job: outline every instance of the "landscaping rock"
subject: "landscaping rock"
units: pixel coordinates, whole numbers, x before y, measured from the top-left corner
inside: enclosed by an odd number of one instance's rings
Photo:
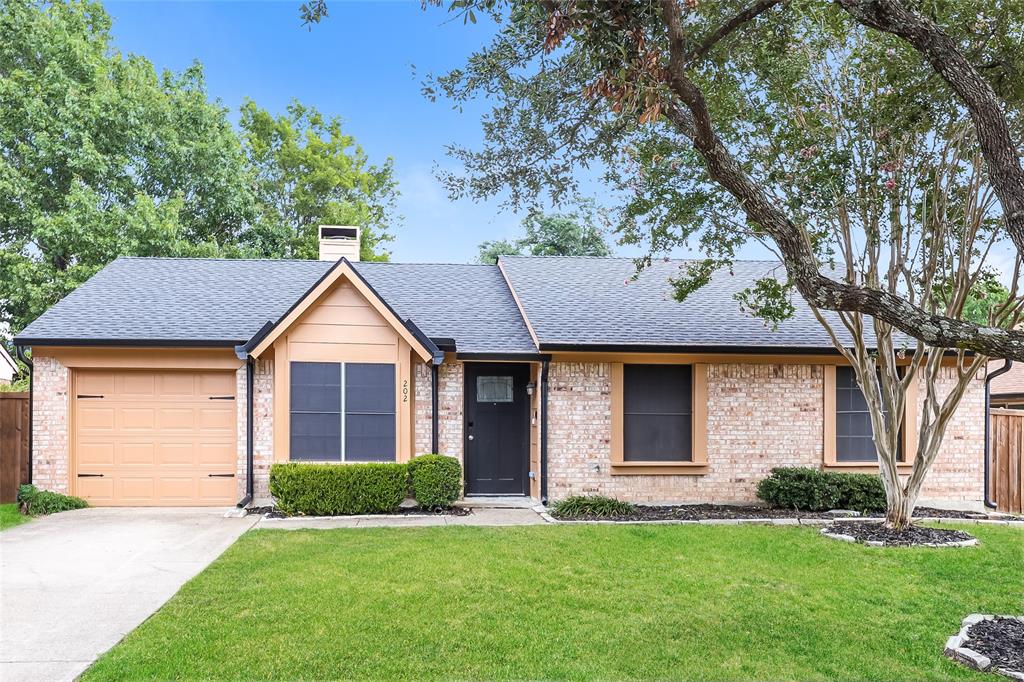
[[[913,525],[903,530],[896,530],[885,527],[882,523],[864,521],[835,522],[822,529],[822,533],[835,539],[859,542],[871,547],[895,546],[960,547],[976,545],[977,541],[973,536],[961,530],[942,528],[935,528]]]
[[[829,517],[838,518],[857,517],[861,516],[860,512],[852,510],[840,509],[829,510],[824,514]]]
[[[945,648],[946,655],[976,670],[998,673],[1015,680],[1024,680],[1024,617],[972,614],[963,619],[960,631],[948,639]]]

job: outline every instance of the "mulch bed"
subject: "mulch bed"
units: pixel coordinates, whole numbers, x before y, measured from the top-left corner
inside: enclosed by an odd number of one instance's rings
[[[997,617],[990,620],[984,620],[972,625],[968,631],[969,639],[962,645],[991,659],[993,667],[1001,668],[1012,671],[1024,672],[1024,621],[1016,618]]]
[[[603,517],[594,516],[568,517],[553,516],[560,519],[582,521],[653,521],[686,520],[741,519],[777,519],[782,518],[831,519],[836,517],[826,512],[810,512],[754,506],[737,505],[692,504],[694,505],[674,505],[656,506],[636,505],[634,513]],[[915,512],[915,517],[931,517],[957,519],[985,518],[984,514],[919,507]]]
[[[416,507],[410,507],[406,508],[400,508],[388,515],[415,516],[465,516],[473,513],[470,509],[460,507],[456,507],[440,510],[429,510]],[[290,515],[272,506],[265,506],[261,507],[250,507],[246,509],[247,513],[264,515],[268,518],[288,518],[301,515]]]
[[[953,543],[974,540],[973,536],[963,531],[945,528],[935,528],[913,525],[903,530],[888,529],[881,523],[869,522],[836,522],[827,527],[825,533],[851,536],[859,543],[882,543],[887,546],[914,546]]]

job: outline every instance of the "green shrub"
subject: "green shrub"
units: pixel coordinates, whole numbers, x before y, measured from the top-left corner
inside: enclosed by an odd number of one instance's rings
[[[394,511],[405,497],[408,487],[408,468],[406,464],[395,463],[323,464],[284,463],[271,465],[270,490],[279,509],[289,514],[312,515],[345,515],[386,513]]]
[[[833,475],[816,469],[800,467],[782,467],[773,469],[769,476],[758,483],[757,496],[762,500],[775,507],[814,512],[837,508],[840,498],[839,487]]]
[[[84,499],[45,490],[40,490],[33,485],[28,484],[20,486],[17,495],[17,501],[22,512],[28,515],[39,516],[88,507],[88,503]]]
[[[607,497],[596,495],[582,495],[569,497],[554,503],[551,508],[552,515],[563,518],[610,517],[625,516],[634,512],[635,506],[631,503]]]
[[[448,509],[459,498],[461,491],[461,466],[455,458],[434,454],[424,454],[412,459],[408,465],[413,496],[420,507],[426,509]]]
[[[885,491],[881,480],[878,475],[870,474],[844,473],[830,473],[837,485],[839,493],[838,507],[862,512],[877,512],[884,511],[887,506]]]

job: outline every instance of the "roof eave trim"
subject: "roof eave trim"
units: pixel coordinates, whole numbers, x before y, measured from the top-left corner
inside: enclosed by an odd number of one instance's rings
[[[16,337],[13,341],[13,345],[25,348],[54,346],[67,347],[79,346],[84,347],[149,347],[230,348],[239,344],[242,340],[210,339],[122,339],[86,338],[80,339],[68,338]]]
[[[752,345],[671,345],[649,344],[585,344],[563,343],[542,343],[539,349],[543,352],[603,352],[640,353],[696,353],[747,354],[840,355],[839,351],[834,347],[768,346]]]

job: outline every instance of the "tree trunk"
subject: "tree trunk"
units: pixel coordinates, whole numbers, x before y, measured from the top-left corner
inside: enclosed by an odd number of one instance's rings
[[[916,495],[909,494],[902,486],[898,486],[893,492],[888,494],[888,502],[885,523],[886,527],[898,530],[904,530],[910,526],[913,512],[916,505]]]

